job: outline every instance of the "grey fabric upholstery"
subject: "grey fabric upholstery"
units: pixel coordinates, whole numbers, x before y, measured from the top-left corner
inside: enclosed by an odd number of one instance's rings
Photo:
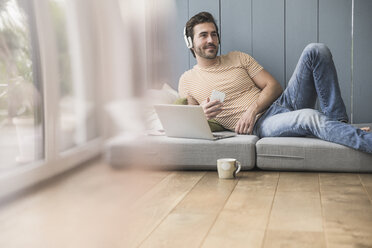
[[[255,147],[258,137],[253,135],[239,135],[235,137],[222,139],[213,141],[198,139],[172,138],[161,136],[134,136],[122,135],[113,138],[106,143],[105,150],[106,160],[113,166],[117,167],[135,165],[141,165],[179,169],[191,169],[216,170],[216,160],[220,158],[235,158],[241,162],[242,166],[242,170],[247,170],[252,169],[255,165]]]
[[[177,169],[216,170],[216,161],[218,158],[229,157],[238,159],[242,164],[242,169],[247,170],[252,169],[255,164],[261,169],[270,170],[324,171],[343,172],[372,172],[372,155],[362,152],[340,145],[328,142],[315,138],[288,137],[274,138],[264,138],[259,140],[257,136],[249,135],[239,135],[235,137],[213,141],[193,139],[170,138],[163,136],[136,136],[122,135],[113,138],[106,142],[105,151],[106,161],[113,166],[119,167],[124,166],[133,166],[144,165],[158,168]],[[372,127],[371,123],[369,124],[358,124],[359,127],[364,126]]]
[[[262,169],[269,170],[289,170],[312,171],[352,172],[372,172],[372,154],[369,154],[362,152],[340,145],[314,138],[286,137],[279,138],[265,138],[261,139],[256,143],[257,155],[257,166]]]

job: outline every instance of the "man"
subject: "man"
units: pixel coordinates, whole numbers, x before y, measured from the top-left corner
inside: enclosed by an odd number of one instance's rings
[[[218,28],[212,15],[207,12],[201,12],[190,19],[187,23],[185,29],[185,40],[191,52],[197,61],[197,65],[182,75],[179,82],[179,91],[180,95],[187,98],[189,104],[198,104],[202,106],[207,119],[214,118],[227,129],[234,131],[239,134],[254,134],[260,137],[301,136],[313,136],[366,152],[372,153],[372,133],[368,133],[369,128],[358,129],[348,124],[348,116],[341,96],[335,67],[329,50],[324,44],[309,44],[303,52],[293,75],[284,93],[278,82],[249,55],[241,52],[231,52],[226,55],[218,56],[219,39]],[[214,89],[226,93],[224,104],[216,100],[211,102],[209,97]],[[313,110],[317,96],[319,99],[321,111]]]

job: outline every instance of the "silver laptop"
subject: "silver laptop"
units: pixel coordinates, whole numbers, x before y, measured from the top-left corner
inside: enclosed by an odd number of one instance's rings
[[[166,136],[173,137],[190,138],[203,139],[214,140],[236,136],[235,133],[228,132],[224,132],[212,133],[209,126],[203,110],[201,106],[197,105],[183,105],[163,104],[159,104],[154,106],[160,120],[163,126]]]

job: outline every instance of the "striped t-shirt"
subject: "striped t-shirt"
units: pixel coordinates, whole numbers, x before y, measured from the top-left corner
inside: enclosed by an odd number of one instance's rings
[[[193,98],[199,104],[206,100],[211,94],[213,90],[217,90],[226,94],[223,107],[223,111],[215,118],[221,125],[230,130],[234,130],[238,121],[251,104],[257,99],[261,91],[252,79],[255,75],[263,69],[250,55],[240,52],[231,52],[226,55],[218,56],[218,62],[213,66],[206,68],[202,68],[196,65],[190,70],[185,72],[181,77],[179,83],[179,93],[181,97]]]

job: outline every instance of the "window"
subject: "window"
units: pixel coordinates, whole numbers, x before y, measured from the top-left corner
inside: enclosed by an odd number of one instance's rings
[[[0,0],[0,54],[1,58],[0,63],[0,159],[1,171],[9,170],[17,166],[39,160],[43,157],[43,132],[41,112],[42,112],[42,92],[40,91],[37,73],[34,73],[35,67],[34,68],[35,57],[33,57],[32,45],[30,34],[29,18],[21,4],[15,0]]]
[[[94,85],[92,85],[93,80],[87,80],[91,74],[91,64],[84,64],[84,58],[88,55],[94,54],[94,51],[90,45],[92,41],[88,41],[83,48],[81,45],[87,30],[92,27],[84,27],[84,15],[75,15],[73,10],[69,11],[72,5],[67,5],[66,0],[49,0],[48,4],[51,15],[53,28],[55,33],[58,57],[59,79],[59,149],[61,151],[65,151],[79,145],[81,145],[92,139],[97,138],[97,133],[95,107],[94,101],[95,97]],[[69,20],[65,15],[70,12]],[[92,37],[88,32],[87,36]]]
[[[94,26],[89,7],[76,1],[62,0],[0,0],[0,186],[0,197],[7,195],[74,166],[100,153],[101,140],[98,124],[98,98],[96,94],[97,80],[94,59],[96,47],[94,41],[87,44],[86,40],[94,40]]]

